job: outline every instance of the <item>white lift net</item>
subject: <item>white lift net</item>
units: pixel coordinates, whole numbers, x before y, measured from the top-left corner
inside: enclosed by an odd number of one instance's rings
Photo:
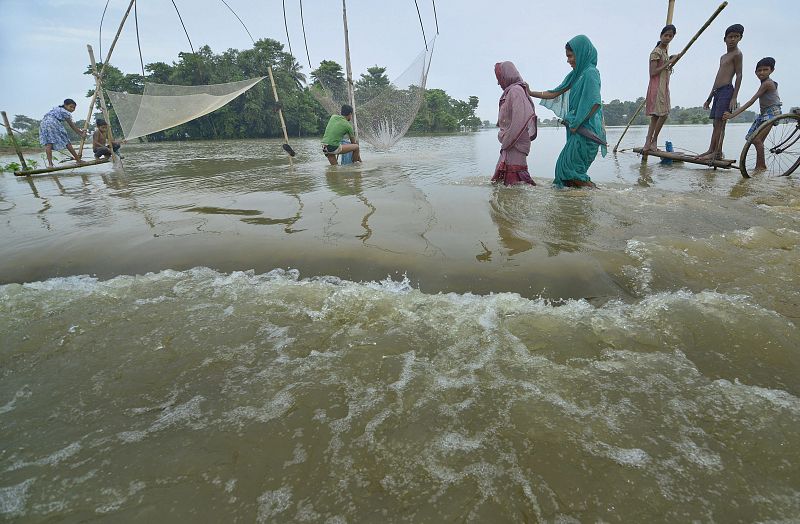
[[[359,138],[371,144],[378,150],[388,150],[404,136],[414,121],[424,99],[427,78],[433,46],[430,53],[426,50],[420,53],[411,65],[396,79],[391,81],[389,85],[378,88],[355,90],[355,109]],[[350,104],[345,81],[335,86],[322,84],[322,89],[311,89],[312,93],[329,114],[339,114],[342,104]]]
[[[265,76],[251,79],[221,84],[193,86],[170,85],[146,83],[142,95],[111,91],[105,91],[108,95],[123,130],[124,138],[129,140],[174,127],[212,112],[222,107],[260,82]]]

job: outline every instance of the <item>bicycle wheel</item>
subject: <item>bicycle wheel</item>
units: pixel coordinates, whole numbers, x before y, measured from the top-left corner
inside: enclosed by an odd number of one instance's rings
[[[743,177],[749,178],[754,175],[773,177],[791,175],[800,165],[800,115],[792,114],[782,114],[763,123],[747,141],[742,151],[740,159],[740,170]],[[757,157],[757,149],[754,143],[759,137],[763,139],[764,147],[764,158],[766,168],[756,169]]]

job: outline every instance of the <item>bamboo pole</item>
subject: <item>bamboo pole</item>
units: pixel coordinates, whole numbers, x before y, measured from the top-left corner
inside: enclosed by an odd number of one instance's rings
[[[13,131],[5,111],[0,111],[9,137],[10,137],[14,147],[22,166],[23,170],[27,171],[28,167],[25,160],[21,150],[14,136]]]
[[[112,43],[98,77],[96,74],[98,86],[102,80],[105,69],[109,61],[120,36],[125,23],[134,5],[136,0],[131,0],[129,5],[123,17]],[[89,104],[88,115],[84,125],[83,131],[86,132],[93,113],[95,101],[97,96],[97,89],[96,89]],[[78,151],[79,158],[81,158],[85,141],[85,135],[81,139],[80,147]],[[111,125],[110,119],[108,120],[109,128]]]
[[[674,10],[675,0],[669,0],[667,17],[666,21],[666,25],[668,25],[672,24]]]
[[[110,160],[103,158],[80,163],[82,164],[73,164],[49,168],[33,169],[33,170],[14,172],[15,176],[27,176],[39,174],[45,174],[53,172],[68,170],[106,163]]]
[[[288,134],[282,110],[280,107],[276,84],[274,80],[273,71],[271,65],[268,68],[268,72],[272,88],[273,93],[276,103],[278,106],[279,115],[285,142],[288,146]],[[291,154],[287,151],[288,156],[291,167],[293,163]]]
[[[114,152],[113,141],[112,123],[102,90],[101,80],[97,70],[93,49],[91,45],[87,45],[92,71],[96,81],[96,85],[95,94],[100,100],[102,111],[108,126],[108,131],[106,137],[111,154],[111,157],[115,165],[119,162],[118,155]]]
[[[358,131],[356,113],[354,95],[354,89],[351,64],[349,42],[349,35],[346,10],[346,0],[342,0],[343,6],[343,18],[344,30],[345,48],[346,68],[348,88],[348,95],[350,104],[353,109],[353,127],[354,131],[353,142],[358,143]]]
[[[664,158],[696,164],[705,165],[717,168],[717,167],[727,169],[731,168],[735,161],[730,159],[708,160],[698,160],[697,158],[680,153],[661,151],[645,151],[642,147],[637,147],[633,149],[633,152],[646,156],[650,155],[662,158]]]
[[[728,5],[728,1],[724,1],[706,22],[697,32],[680,53],[675,57],[675,63],[683,57],[688,50],[695,42],[704,31],[710,26],[713,21],[722,11]]]
[[[675,56],[673,65],[677,63],[705,30],[707,29],[714,20],[728,4],[728,2],[724,1],[704,24],[687,44],[680,53]],[[643,101],[630,120],[613,150],[614,153],[616,153],[620,144],[628,129],[645,104]]]

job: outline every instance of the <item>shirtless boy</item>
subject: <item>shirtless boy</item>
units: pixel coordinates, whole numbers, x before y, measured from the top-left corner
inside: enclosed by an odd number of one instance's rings
[[[697,159],[708,160],[722,158],[722,147],[724,139],[726,121],[722,118],[725,112],[736,110],[738,93],[742,82],[743,56],[737,45],[743,37],[744,27],[739,24],[734,24],[726,30],[724,40],[728,51],[720,58],[720,66],[710,95],[703,105],[704,110],[711,108],[710,117],[713,121],[713,130],[710,145],[708,151],[698,156]],[[735,87],[731,82],[736,75]]]

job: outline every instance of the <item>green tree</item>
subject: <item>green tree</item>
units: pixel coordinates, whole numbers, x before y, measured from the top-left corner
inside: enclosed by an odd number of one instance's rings
[[[360,79],[355,82],[354,87],[355,97],[357,103],[365,103],[381,93],[392,84],[386,74],[386,68],[376,65],[367,69],[367,73],[361,74]]]
[[[320,84],[331,89],[337,85],[345,86],[345,80],[342,68],[336,61],[324,60],[320,62],[319,67],[311,72],[311,78],[314,85],[318,85]]]

